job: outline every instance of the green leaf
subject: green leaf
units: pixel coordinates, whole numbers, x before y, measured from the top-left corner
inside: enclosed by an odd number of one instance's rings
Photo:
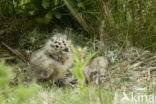
[[[29,11],[28,14],[32,16],[33,14],[34,16],[35,11],[33,10],[34,11]]]
[[[79,2],[77,6],[80,8],[85,9],[85,7],[83,3],[81,1],[80,4]]]
[[[54,16],[58,19],[62,18],[61,17],[61,14],[58,12],[54,12]]]
[[[45,18],[44,16],[45,22],[46,24],[50,22],[52,18],[52,14],[53,13],[49,12],[45,15]]]
[[[45,7],[45,9],[49,7],[50,5],[50,0],[42,0],[42,5],[44,9]]]
[[[44,17],[40,17],[36,18],[36,21],[39,23],[43,24],[47,24],[51,21],[52,17],[52,13],[50,12],[47,13],[47,15],[46,13]]]
[[[56,7],[59,3],[59,1],[58,0],[54,0],[54,4]]]
[[[13,68],[6,66],[4,61],[1,61],[0,64],[0,87],[2,87],[9,83],[9,81],[13,78],[14,74],[13,72]]]
[[[42,24],[46,23],[45,22],[44,18],[40,17],[39,17],[35,19],[38,23]]]

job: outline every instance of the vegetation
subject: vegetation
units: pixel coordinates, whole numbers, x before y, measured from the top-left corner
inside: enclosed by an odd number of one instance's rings
[[[89,53],[86,57],[86,59],[84,59],[84,57],[86,53],[86,48],[81,49],[80,47],[77,52],[76,50],[72,45],[72,49],[74,54],[74,63],[73,64],[75,65],[73,71],[72,69],[72,74],[76,76],[78,79],[78,86],[80,89],[81,90],[85,87],[83,86],[85,81],[85,78],[83,74],[83,69],[95,54],[96,53],[90,54]]]
[[[96,87],[84,87],[83,82],[84,84],[84,77],[82,71],[82,69],[85,65],[91,58],[96,53],[87,55],[86,60],[87,61],[82,61],[84,54],[86,50],[85,47],[83,50],[81,49],[80,48],[78,52],[72,45],[72,48],[75,54],[75,66],[73,72],[74,75],[78,77],[79,82],[78,83],[79,87],[77,87],[81,89],[80,91],[78,90],[74,92],[71,92],[74,90],[69,87],[67,87],[64,89],[59,88],[59,90],[54,84],[51,90],[50,88],[50,92],[48,91],[49,89],[45,90],[41,85],[39,87],[35,82],[29,83],[29,85],[28,86],[23,84],[24,83],[18,83],[18,85],[17,86],[13,86],[9,85],[10,82],[13,78],[15,74],[14,73],[12,68],[10,67],[6,67],[4,62],[3,60],[0,64],[0,92],[1,104],[20,104],[27,103],[36,104],[41,103],[41,104],[45,102],[46,103],[52,104],[55,103],[74,103],[79,104],[82,100],[84,101],[83,103],[85,104],[90,102],[95,103],[100,103],[100,99],[98,98],[103,97],[103,101],[101,103],[103,102],[105,102],[109,103],[111,99],[110,91],[108,90],[101,90],[103,94],[101,95],[99,95],[99,93]],[[97,95],[97,96],[95,99],[94,96]]]
[[[145,1],[129,0],[125,1],[121,0],[120,1],[114,0],[89,0],[85,1],[79,0],[10,0],[1,0],[0,5],[0,24],[1,22],[0,31],[0,40],[14,45],[18,46],[18,41],[21,35],[25,34],[29,31],[31,31],[35,28],[39,28],[40,31],[49,32],[56,28],[62,28],[69,27],[78,30],[83,31],[85,35],[92,39],[97,39],[101,38],[108,42],[115,41],[122,44],[127,47],[132,46],[142,47],[142,48],[151,50],[151,51],[155,52],[156,48],[156,38],[155,32],[156,34],[155,4],[155,0],[143,0]],[[100,35],[103,34],[103,37]]]
[[[0,44],[0,104],[24,104],[28,103],[33,104],[61,104],[78,104],[82,103],[86,104],[90,103],[103,104],[123,104],[128,103],[133,104],[138,102],[129,101],[121,102],[125,91],[129,98],[131,98],[131,92],[136,92],[136,94],[144,94],[148,96],[147,99],[150,99],[151,94],[155,93],[156,87],[155,79],[156,59],[156,5],[156,0],[0,0],[0,41],[8,45],[14,50],[13,54],[8,51],[4,45]],[[29,79],[27,71],[28,66],[16,57],[21,51],[20,57],[24,60],[29,61],[29,55],[36,50],[42,47],[47,39],[53,35],[53,31],[58,31],[63,33],[67,33],[68,37],[72,39],[74,44],[87,48],[81,48],[77,50],[73,47],[72,48],[75,60],[74,63],[75,66],[72,72],[78,79],[78,89],[67,86],[59,88],[54,85],[49,88],[36,83],[35,81],[29,82]],[[102,87],[98,85],[94,85],[84,86],[84,77],[82,71],[83,67],[88,63],[91,58],[97,55],[104,55],[108,58],[109,64],[109,73],[111,77],[109,82],[105,82]],[[149,104],[149,102],[144,99],[141,103]],[[83,59],[85,55],[87,59]],[[151,103],[155,103],[156,99],[155,100]],[[137,93],[141,90],[141,93]],[[87,53],[89,50],[90,54]]]
[[[132,104],[138,104],[139,101],[143,104],[149,104],[149,102],[155,103],[155,97],[152,101],[151,97],[152,97],[151,93],[156,90],[152,88],[153,85],[149,86],[149,83],[146,82],[149,87],[149,89],[144,92],[138,93],[140,92],[132,93],[131,94],[131,90],[126,89],[128,90],[125,91],[125,85],[128,87],[129,85],[131,88],[135,88],[135,82],[131,82],[132,80],[130,80],[123,76],[130,76],[127,74],[130,73],[130,70],[124,75],[123,72],[125,69],[119,69],[125,67],[123,62],[119,62],[122,64],[117,66],[117,70],[113,70],[112,73],[112,77],[115,72],[116,71],[120,72],[121,70],[122,75],[117,80],[117,75],[116,78],[112,79],[117,81],[113,81],[113,91],[109,88],[105,89],[106,88],[98,88],[100,87],[96,85],[90,86],[85,86],[82,84],[84,81],[84,77],[82,74],[82,70],[81,68],[88,62],[91,57],[95,55],[95,53],[87,55],[86,61],[82,61],[82,57],[86,51],[84,47],[84,49],[75,50],[75,48],[73,48],[74,53],[75,57],[75,66],[73,72],[74,75],[77,76],[80,90],[76,88],[72,88],[68,86],[66,86],[63,88],[59,88],[54,85],[49,89],[41,85],[38,85],[34,82],[30,82],[26,84],[21,80],[22,81],[17,84],[19,85],[12,85],[11,82],[15,76],[16,75],[15,70],[13,67],[5,66],[7,65],[3,62],[5,61],[0,62],[0,102],[2,104],[23,104],[27,103],[34,104],[41,104],[45,103],[52,104],[58,104],[62,103],[73,104],[80,104],[78,103],[86,104],[90,103],[103,104],[123,104],[127,103]],[[133,83],[133,85],[132,86],[127,84],[125,83]],[[126,70],[129,66],[128,63],[124,63],[127,64],[126,68]],[[120,90],[114,90],[119,86]],[[141,78],[142,75],[140,76],[133,80],[136,80],[137,78]],[[134,77],[130,77],[134,78],[139,75],[134,75]],[[134,97],[134,101],[132,95],[135,94]],[[134,67],[132,64],[130,67]],[[116,57],[115,55],[111,58]],[[122,89],[121,85],[122,86],[124,87],[123,89]],[[125,100],[125,99],[129,99],[130,100]],[[139,53],[141,52],[137,52],[137,54]],[[135,69],[131,69],[132,70],[136,69],[134,68]],[[136,64],[138,63],[133,63]],[[141,84],[143,83],[138,83]],[[125,93],[123,94],[124,91]]]
[[[19,83],[19,85],[18,86],[14,86],[14,87],[9,85],[9,83],[14,76],[15,74],[13,73],[13,69],[10,67],[6,67],[4,62],[3,60],[0,64],[0,100],[1,98],[0,103],[3,104],[20,104],[27,101],[28,99],[32,97],[32,95],[36,93],[39,88],[35,83],[30,84],[29,87],[24,86],[24,85]]]

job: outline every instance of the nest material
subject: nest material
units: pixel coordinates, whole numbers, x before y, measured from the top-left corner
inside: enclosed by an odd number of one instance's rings
[[[105,76],[97,76],[97,72],[93,72],[90,77],[92,78],[97,77],[95,78],[100,79],[102,84],[104,85],[109,84],[106,82],[109,82],[111,80],[113,88],[128,89],[126,88],[134,90],[136,88],[155,88],[156,86],[156,82],[155,84],[156,78],[156,54],[152,53],[148,51],[139,49],[137,48],[132,47],[121,51],[119,48],[117,48],[111,51],[107,51],[106,54],[105,54],[109,61],[109,67],[107,72],[106,70]],[[66,77],[71,86],[76,86],[77,82],[77,79],[71,74],[68,73]],[[108,72],[112,73],[111,74],[111,79],[108,75]],[[93,82],[97,84],[96,80],[92,80]],[[98,77],[100,78],[97,78]]]
[[[133,47],[127,49],[123,49],[123,50],[117,46],[113,47],[113,49],[111,45],[111,49],[106,50],[105,52],[105,56],[107,57],[109,64],[108,71],[110,72],[111,76],[112,87],[115,88],[125,89],[126,88],[130,89],[137,88],[156,88],[156,53],[152,53],[146,50],[144,50]],[[77,86],[77,78],[75,77],[70,73],[69,72],[66,76],[66,82],[70,82],[70,85],[74,87]],[[105,79],[106,80],[108,76],[107,73],[105,78],[105,76],[101,77],[101,79],[99,78],[104,86],[106,83]],[[18,73],[18,79],[22,79],[29,76],[22,74],[23,72],[19,72],[21,73]],[[91,78],[97,77],[96,73],[93,72]],[[23,75],[21,77],[20,74],[21,74]],[[26,82],[27,80],[23,81]],[[3,57],[5,56],[0,56]],[[108,79],[107,81],[109,81]]]
[[[138,88],[144,88],[155,87],[156,85],[156,84],[154,81],[156,78],[156,54],[152,53],[148,51],[139,49],[137,48],[132,47],[120,52],[122,53],[118,56],[113,55],[115,56],[110,57],[111,62],[112,61],[111,64],[115,64],[110,67],[112,75],[112,79],[115,84],[114,85],[114,86],[122,88],[127,88],[131,89]],[[119,57],[114,60],[113,61],[114,57]],[[115,51],[111,53],[114,53],[115,55]],[[120,85],[117,84],[121,83],[120,84]]]

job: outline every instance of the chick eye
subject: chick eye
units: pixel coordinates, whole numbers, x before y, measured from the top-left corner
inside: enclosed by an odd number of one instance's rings
[[[56,45],[56,49],[57,48],[60,46]]]

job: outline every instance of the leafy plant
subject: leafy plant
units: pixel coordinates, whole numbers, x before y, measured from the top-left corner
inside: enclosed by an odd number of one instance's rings
[[[13,43],[9,41],[13,40],[17,42],[19,35],[22,35],[21,32],[25,32],[31,30],[36,27],[40,27],[44,28],[46,32],[48,32],[55,28],[55,25],[62,27],[72,27],[72,28],[85,31],[86,35],[91,39],[95,38],[99,39],[100,29],[103,20],[104,24],[103,32],[105,41],[108,40],[108,42],[113,41],[120,43],[122,43],[124,47],[130,46],[136,46],[151,50],[152,52],[156,51],[156,38],[155,32],[156,28],[154,3],[156,3],[152,1],[146,0],[141,2],[136,0],[126,0],[128,1],[121,0],[117,1],[113,0],[84,0],[86,1],[78,0],[2,0],[0,3],[0,24],[1,22],[0,31],[0,41],[8,39],[11,37],[17,37],[7,41],[10,43]],[[11,35],[14,34],[14,36]]]
[[[5,87],[7,84],[8,86],[9,81],[13,78],[14,74],[12,68],[11,67],[7,67],[5,66],[5,62],[3,61],[1,62],[0,63],[0,88]]]
[[[30,87],[26,87],[22,85],[20,85],[17,87],[16,88],[15,92],[14,93],[16,98],[15,101],[12,102],[15,104],[20,104],[24,102],[28,101],[28,99],[29,99],[35,94],[36,94],[40,87],[35,84],[36,83],[32,83],[28,86]]]
[[[4,61],[3,61],[1,62],[0,63],[0,95],[1,101],[0,99],[0,104],[20,104],[27,101],[36,93],[37,93],[37,92],[39,88],[40,87],[36,86],[35,82],[31,83],[30,84],[28,87],[24,85],[21,83],[20,82],[18,86],[13,86],[9,85],[9,82],[13,79],[14,75],[13,68],[11,67],[6,66]]]
[[[82,48],[84,49],[79,48],[77,51],[73,46],[70,47],[72,48],[74,55],[74,65],[75,65],[72,71],[73,75],[75,75],[78,79],[78,85],[81,90],[84,88],[83,83],[84,85],[85,78],[83,74],[83,69],[91,59],[96,53],[96,52],[88,54],[86,57],[87,58],[83,58],[85,57],[87,48]]]

